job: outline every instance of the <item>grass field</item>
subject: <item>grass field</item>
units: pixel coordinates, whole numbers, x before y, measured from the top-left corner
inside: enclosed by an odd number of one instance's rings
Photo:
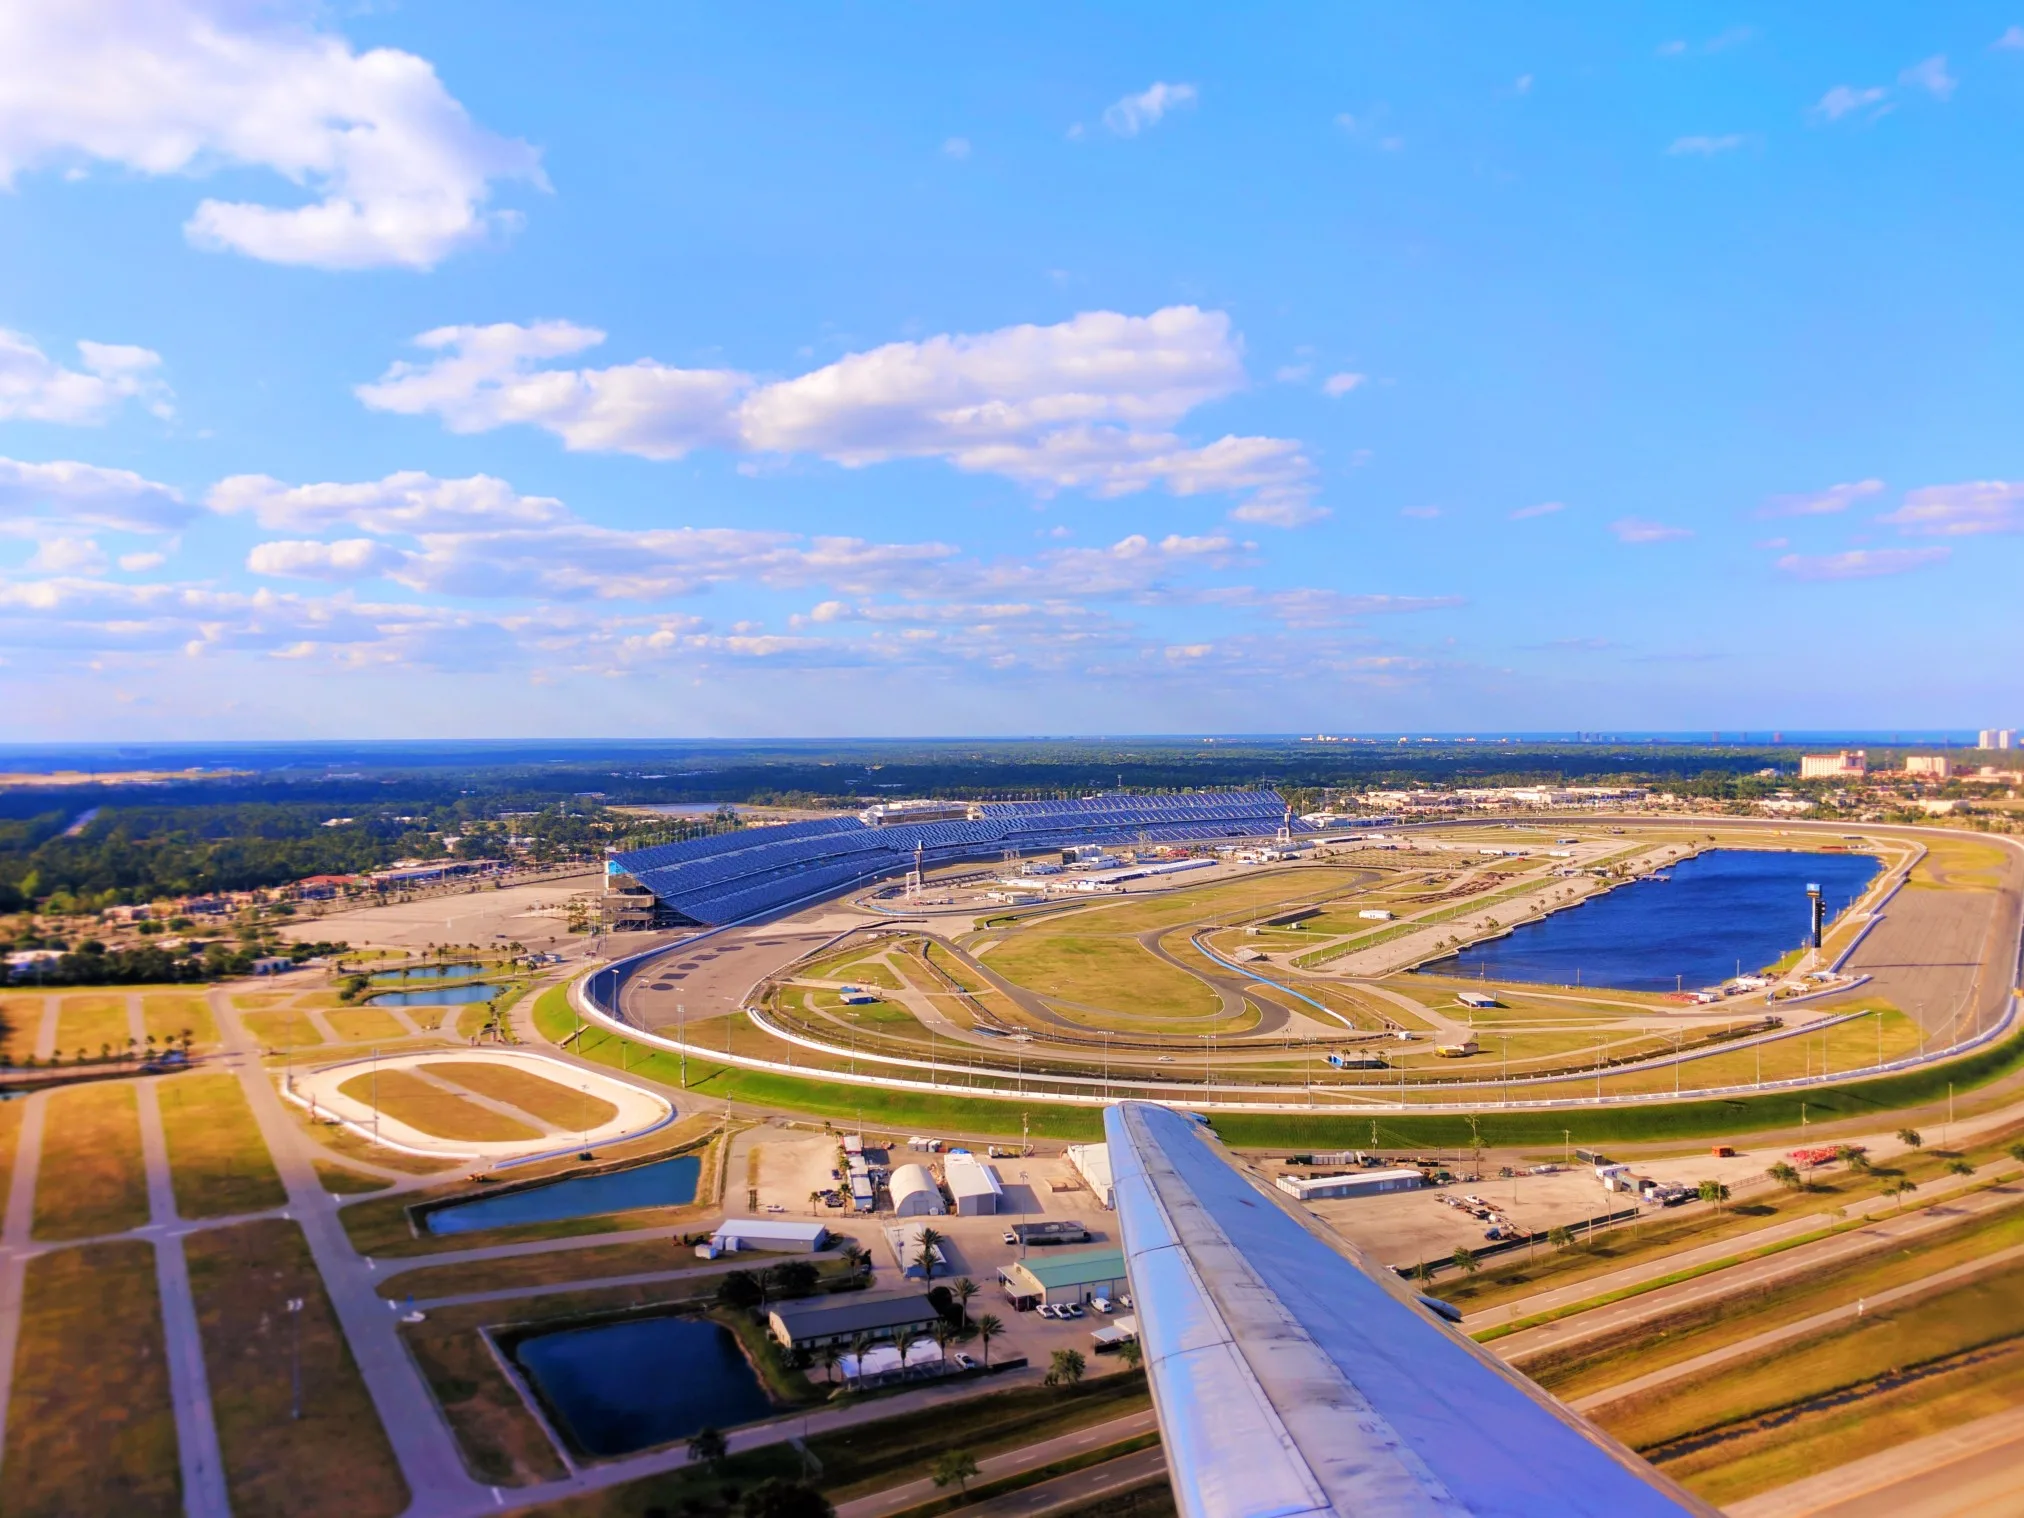
[[[446,1060],[429,1064],[430,1072],[465,1089],[508,1104],[553,1127],[578,1130],[599,1127],[617,1117],[618,1109],[612,1103],[529,1071],[489,1062]]]
[[[389,1042],[410,1036],[406,1027],[388,1011],[378,1008],[358,1007],[326,1013],[326,1019],[340,1040],[348,1043]]]
[[[474,1292],[550,1285],[564,1282],[676,1269],[696,1263],[692,1252],[665,1237],[634,1242],[599,1245],[454,1265],[424,1266],[384,1275],[378,1289],[381,1296],[398,1301],[409,1296],[424,1299]]]
[[[120,1241],[46,1253],[29,1261],[6,1434],[4,1511],[12,1518],[68,1518],[81,1513],[178,1516],[182,1511],[178,1448],[169,1386],[153,1245],[136,1241]]]
[[[407,1507],[408,1490],[297,1224],[271,1219],[198,1233],[185,1240],[191,1285],[204,1343],[206,1369],[233,1513],[291,1518],[295,1515],[393,1515]],[[299,1329],[301,1418],[292,1418],[293,1366]],[[292,1319],[285,1305],[293,1298],[304,1302],[300,1314]]]
[[[1970,1220],[1939,1233],[1789,1279],[1699,1302],[1667,1315],[1524,1360],[1524,1373],[1564,1399],[1579,1397],[1792,1322],[1902,1286],[2024,1242],[2024,1202],[1998,1213]]]
[[[130,1081],[101,1081],[58,1089],[48,1093],[40,1171],[35,1195],[34,1236],[41,1239],[78,1239],[140,1227],[150,1219],[135,1093]]]
[[[21,1101],[0,1102],[0,1197],[6,1197],[10,1186],[25,1106]]]
[[[236,1075],[197,1073],[164,1080],[156,1087],[169,1152],[178,1213],[187,1218],[219,1217],[282,1206],[287,1198]]]
[[[1033,929],[1007,941],[990,955],[990,966],[1007,980],[1048,997],[1143,1017],[1212,1018],[1222,1005],[1214,991],[1184,971],[1155,957],[1131,935],[1101,933],[1094,914],[1079,914],[1073,921]]]
[[[1928,845],[1928,855],[1911,871],[1906,889],[1993,890],[2000,885],[2007,863],[2003,850],[1998,846],[1955,835],[1927,834],[1920,839]]]
[[[436,1160],[419,1155],[410,1155],[378,1146],[342,1127],[326,1122],[303,1125],[313,1139],[336,1156],[369,1163],[380,1168],[418,1175],[430,1175],[458,1168],[463,1162],[453,1159]]]
[[[0,998],[0,1054],[8,1064],[17,1064],[33,1053],[43,1012],[43,1000],[41,996],[16,995]]]
[[[1598,1422],[1712,1500],[1727,1501],[1788,1479],[1790,1455],[1779,1453],[1812,1406],[1827,1417],[1857,1406],[1854,1394],[1843,1403],[1835,1394],[1890,1390],[1924,1365],[1943,1371],[1928,1391],[1955,1390],[1962,1382],[1987,1391],[1993,1381],[2008,1379],[2012,1406],[2024,1393],[2024,1271],[2012,1267],[1939,1293],[1876,1310],[1797,1344],[1783,1345],[1774,1357],[1725,1367],[1598,1408]],[[1997,1351],[1978,1362],[1948,1366],[1947,1361],[1985,1347]],[[1859,1453],[1875,1444],[1852,1427],[1850,1449]]]
[[[309,1017],[297,1012],[254,1012],[242,1014],[241,1020],[247,1031],[268,1049],[281,1050],[321,1046],[325,1041]]]
[[[331,1195],[340,1196],[369,1194],[387,1189],[391,1182],[347,1167],[320,1160],[313,1162],[315,1173],[324,1190]]]
[[[433,1085],[406,1071],[396,1069],[358,1075],[340,1084],[340,1092],[360,1102],[376,1105],[379,1112],[432,1136],[450,1141],[497,1142],[532,1140],[542,1136],[540,1131]]]
[[[115,1055],[125,1052],[131,1034],[125,995],[67,995],[61,998],[56,1042],[58,1052],[74,1060],[80,1049],[96,1058],[108,1047]]]
[[[219,1035],[207,1001],[203,997],[165,993],[151,993],[142,996],[142,1008],[145,1031],[154,1035],[160,1045],[179,1044],[185,1029],[192,1035],[193,1046],[199,1049],[218,1045]]]

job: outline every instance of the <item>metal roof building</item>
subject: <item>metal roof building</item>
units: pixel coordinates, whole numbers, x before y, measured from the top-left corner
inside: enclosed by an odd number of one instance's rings
[[[895,1216],[943,1216],[947,1210],[939,1188],[925,1166],[914,1163],[899,1166],[889,1175],[888,1186]]]
[[[1009,1300],[1021,1310],[1043,1304],[1082,1303],[1097,1295],[1116,1297],[1130,1290],[1123,1252],[1115,1247],[1084,1250],[1059,1250],[1044,1256],[1021,1260],[999,1270],[1000,1281]]]
[[[1107,1210],[1114,1210],[1114,1189],[1108,1149],[1104,1143],[1091,1144],[1072,1144],[1067,1147],[1067,1156],[1071,1164],[1090,1186],[1100,1204]]]
[[[944,1165],[945,1179],[955,1203],[954,1210],[958,1216],[996,1215],[1003,1198],[1003,1187],[993,1167],[968,1154],[951,1154]]]
[[[779,1219],[727,1218],[713,1234],[711,1242],[716,1249],[726,1251],[744,1249],[811,1252],[821,1250],[829,1240],[828,1230],[820,1222]]]
[[[897,1298],[869,1299],[862,1297],[839,1301],[817,1298],[784,1302],[774,1305],[768,1315],[769,1328],[775,1340],[788,1349],[819,1348],[829,1343],[848,1345],[861,1333],[876,1339],[890,1339],[903,1328],[928,1333],[942,1316],[924,1294]]]
[[[1300,1201],[1366,1196],[1418,1189],[1424,1184],[1424,1177],[1418,1169],[1399,1168],[1363,1171],[1343,1175],[1306,1177],[1287,1175],[1279,1177],[1276,1183],[1278,1189]]]

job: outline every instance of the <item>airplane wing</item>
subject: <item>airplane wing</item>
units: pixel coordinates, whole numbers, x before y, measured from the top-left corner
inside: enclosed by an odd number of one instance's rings
[[[1106,1132],[1135,1315],[1181,1518],[1290,1518],[1300,1514],[1389,1515],[1592,1515],[1615,1518],[1716,1512],[1425,1309],[1403,1283],[1237,1169],[1199,1122],[1162,1106],[1133,1102],[1107,1109]]]

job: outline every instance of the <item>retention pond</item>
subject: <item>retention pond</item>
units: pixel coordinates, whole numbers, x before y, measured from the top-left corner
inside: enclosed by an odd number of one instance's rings
[[[487,1001],[500,994],[501,987],[484,983],[451,983],[423,989],[387,991],[373,994],[366,999],[369,1004],[377,1006],[403,1006],[459,1005]]]
[[[1807,884],[1819,883],[1831,918],[1858,898],[1882,868],[1872,855],[1724,849],[1708,851],[1647,877],[1421,967],[1422,972],[1506,981],[1661,991],[1709,986],[1770,965],[1803,943],[1808,923]]]
[[[378,972],[369,977],[372,984],[399,984],[407,982],[465,978],[478,973],[485,967],[477,962],[449,963]]]
[[[544,1223],[646,1208],[683,1205],[695,1200],[700,1174],[700,1156],[682,1155],[618,1171],[573,1177],[521,1190],[432,1209],[423,1215],[424,1228],[431,1234],[459,1234],[529,1223]]]
[[[762,1418],[773,1407],[730,1330],[708,1319],[660,1316],[540,1334],[519,1341],[513,1352],[572,1442],[587,1454],[600,1457],[617,1456],[683,1439],[707,1426],[725,1428]]]

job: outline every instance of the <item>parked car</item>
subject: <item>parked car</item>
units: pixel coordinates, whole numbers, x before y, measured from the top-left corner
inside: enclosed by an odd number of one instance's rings
[[[965,1353],[957,1353],[954,1358],[958,1369],[965,1371],[970,1371],[978,1368],[978,1362],[972,1357]]]
[[[1016,1246],[1019,1242],[1018,1236],[1014,1231],[1008,1230],[1003,1233],[1003,1242],[1007,1245]]]

